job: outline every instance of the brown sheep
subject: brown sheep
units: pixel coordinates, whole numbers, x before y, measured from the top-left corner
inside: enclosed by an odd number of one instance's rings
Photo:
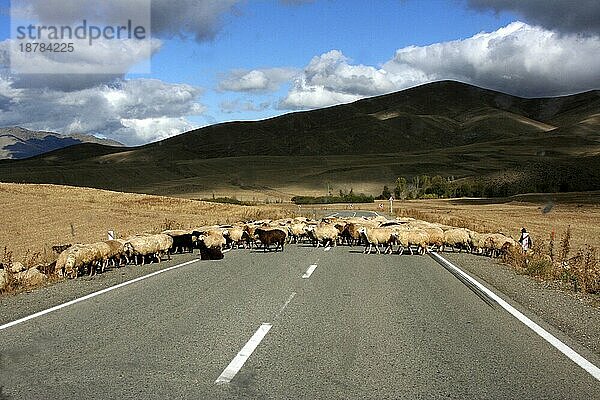
[[[284,246],[287,235],[285,231],[281,229],[277,228],[255,228],[255,234],[263,245],[264,250],[265,252],[269,249],[272,244],[276,244],[275,250],[276,252],[280,246],[282,251],[284,250]]]

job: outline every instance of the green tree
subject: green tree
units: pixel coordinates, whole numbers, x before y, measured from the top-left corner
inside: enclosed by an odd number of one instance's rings
[[[426,188],[425,191],[426,194],[432,194],[438,197],[447,197],[449,193],[449,184],[446,179],[439,175],[437,175],[432,178],[431,179],[429,187]]]
[[[396,186],[394,189],[394,195],[396,199],[402,199],[402,200],[406,199],[407,195],[407,182],[406,178],[402,177],[399,177],[396,181]]]
[[[379,197],[379,199],[383,199],[385,200],[392,196],[392,194],[388,186],[386,185],[384,185],[382,193]]]

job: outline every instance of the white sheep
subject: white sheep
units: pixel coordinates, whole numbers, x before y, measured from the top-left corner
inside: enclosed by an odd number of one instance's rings
[[[453,252],[456,248],[460,251],[464,249],[470,252],[471,250],[470,230],[463,228],[453,228],[455,229],[450,229],[444,232],[444,248],[450,246]]]
[[[444,231],[440,227],[433,224],[426,223],[424,224],[410,224],[410,226],[416,228],[414,229],[419,229],[427,233],[428,237],[428,247],[436,250],[441,249],[444,245]]]
[[[388,253],[392,251],[392,245],[397,241],[397,233],[393,229],[389,228],[363,227],[359,229],[361,236],[365,243],[365,248],[363,252],[365,254],[371,252],[374,245],[377,253],[377,254],[381,254],[379,247],[385,245],[384,253]]]
[[[113,262],[113,266],[120,267],[123,263],[124,259],[126,264],[130,263],[125,253],[124,248],[125,240],[121,239],[116,239],[114,240],[108,240],[104,242],[108,245],[110,249],[108,253],[108,260]]]
[[[507,252],[511,247],[516,247],[517,245],[516,241],[511,238],[506,236],[502,234],[497,233],[495,234],[488,234],[484,236],[483,243],[483,248],[485,254],[491,257],[498,257],[502,254]]]
[[[231,249],[242,246],[245,248],[248,241],[248,234],[243,227],[239,226],[233,226],[222,231],[222,234],[230,246]]]
[[[307,226],[306,231],[308,235],[311,239],[317,248],[321,243],[324,247],[328,245],[331,246],[336,246],[339,233],[339,230],[335,226],[325,223],[320,223],[315,226]]]
[[[144,265],[146,257],[154,257],[160,263],[162,255],[167,254],[170,260],[169,251],[173,244],[173,238],[166,234],[157,234],[155,235],[138,235],[127,239],[124,245],[124,251],[127,256],[132,257],[135,264],[138,265],[138,257],[141,257],[141,264]]]
[[[288,230],[290,241],[290,243],[298,243],[302,239],[307,238],[307,234],[305,230],[306,226],[307,226],[305,222],[293,222],[288,226]]]
[[[79,274],[79,272],[85,268],[89,268],[89,274],[92,275],[95,273],[95,268],[101,264],[102,260],[102,256],[100,248],[95,245],[86,244],[84,245],[72,246],[68,251],[66,258],[63,275],[73,278],[76,278]]]
[[[395,230],[397,237],[397,242],[399,245],[397,252],[397,254],[403,254],[404,250],[407,249],[409,250],[411,255],[414,255],[412,248],[413,246],[417,248],[417,253],[423,255],[428,251],[429,236],[425,230],[418,228],[398,228],[393,230]]]

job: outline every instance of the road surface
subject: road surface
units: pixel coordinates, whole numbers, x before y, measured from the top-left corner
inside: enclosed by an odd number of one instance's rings
[[[520,399],[600,399],[600,382],[499,306],[485,301],[429,256],[362,255],[361,248],[336,247],[329,250],[293,244],[280,253],[245,250],[230,251],[222,261],[197,261],[0,330],[0,399],[233,399],[237,398],[276,399],[360,399],[365,398],[434,399]],[[196,255],[177,256],[172,265],[196,259]]]

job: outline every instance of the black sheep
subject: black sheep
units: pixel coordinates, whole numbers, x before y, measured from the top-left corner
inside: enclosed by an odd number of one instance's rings
[[[287,235],[285,231],[281,229],[275,228],[266,229],[262,228],[256,228],[255,232],[263,246],[265,253],[269,249],[272,244],[276,244],[275,250],[276,252],[280,246],[282,251],[283,251],[286,238]]]

